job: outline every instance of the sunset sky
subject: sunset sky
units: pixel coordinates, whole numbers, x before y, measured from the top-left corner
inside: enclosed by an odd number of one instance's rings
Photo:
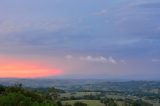
[[[6,78],[10,77],[15,78],[37,78],[41,77],[58,78],[95,78],[118,79],[131,79],[154,80],[160,80],[160,6],[160,0],[0,0],[0,74],[0,78]]]

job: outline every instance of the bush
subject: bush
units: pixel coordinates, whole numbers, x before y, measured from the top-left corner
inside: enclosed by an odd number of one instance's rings
[[[59,106],[54,102],[52,101],[47,99],[41,94],[31,91],[28,90],[23,88],[20,86],[15,86],[13,87],[0,87],[0,94],[1,92],[0,101],[0,106]]]
[[[85,103],[80,102],[76,102],[75,101],[74,106],[87,106],[87,104]]]

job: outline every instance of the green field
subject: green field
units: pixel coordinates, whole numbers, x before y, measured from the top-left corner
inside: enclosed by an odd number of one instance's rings
[[[60,97],[71,97],[72,96],[77,97],[81,97],[87,95],[97,95],[101,93],[99,92],[78,92],[74,93],[64,93],[60,94]]]
[[[103,104],[99,102],[101,101],[97,100],[71,100],[67,101],[63,101],[63,104],[68,103],[72,105],[76,102],[81,102],[85,103],[89,106],[106,106]]]
[[[123,99],[127,98],[135,100],[140,98],[137,97],[135,96],[127,96],[121,95],[123,96],[119,95],[106,95],[106,97],[116,99]]]

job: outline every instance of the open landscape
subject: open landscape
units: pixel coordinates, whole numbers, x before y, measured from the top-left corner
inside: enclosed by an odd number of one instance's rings
[[[0,106],[160,106],[160,0],[0,0]]]
[[[9,94],[12,93],[18,94],[18,92],[23,92],[26,97],[32,99],[34,99],[35,95],[40,96],[41,100],[44,101],[48,100],[49,102],[46,103],[46,106],[48,106],[47,103],[51,103],[53,102],[55,106],[160,106],[160,82],[158,81],[121,81],[119,82],[103,80],[79,79],[70,80],[68,79],[15,79],[1,79],[0,81],[1,87],[0,91],[1,93],[0,101],[1,103],[5,102],[3,100],[7,99],[7,97],[3,97],[3,92],[7,92],[7,94],[9,90],[8,98],[10,98],[13,96]],[[9,86],[5,90],[1,88],[5,87],[5,86]],[[30,92],[29,94],[27,93],[27,94],[24,92]],[[77,104],[75,103],[83,103],[81,104]],[[15,100],[16,102],[16,98],[14,98]],[[6,83],[9,82],[11,83]],[[33,86],[36,85],[38,86]]]

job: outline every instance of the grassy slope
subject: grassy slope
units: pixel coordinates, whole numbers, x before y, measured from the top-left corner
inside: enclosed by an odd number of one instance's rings
[[[99,102],[101,101],[97,100],[68,100],[70,101],[65,101],[62,103],[68,103],[73,105],[75,102],[79,101],[85,103],[89,106],[106,106],[103,104]]]

